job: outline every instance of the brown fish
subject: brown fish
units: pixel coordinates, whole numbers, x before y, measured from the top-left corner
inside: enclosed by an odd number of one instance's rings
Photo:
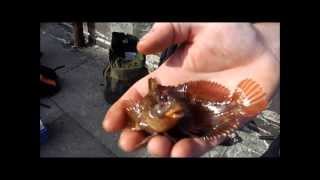
[[[129,126],[132,130],[143,131],[152,134],[137,146],[140,146],[146,143],[151,137],[158,134],[162,134],[174,140],[175,141],[185,137],[198,137],[205,141],[222,136],[226,137],[239,128],[246,122],[266,108],[267,104],[266,95],[260,86],[254,81],[250,79],[246,79],[240,82],[235,91],[231,94],[228,89],[218,83],[206,81],[192,81],[176,86],[162,86],[155,79],[149,78],[149,92],[140,102],[127,102],[127,113],[129,117]]]

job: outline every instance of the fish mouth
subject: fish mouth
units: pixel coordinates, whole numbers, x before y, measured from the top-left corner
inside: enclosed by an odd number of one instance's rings
[[[174,119],[178,119],[184,117],[184,112],[182,108],[183,107],[181,107],[177,105],[173,107],[166,112],[165,115],[166,116]]]

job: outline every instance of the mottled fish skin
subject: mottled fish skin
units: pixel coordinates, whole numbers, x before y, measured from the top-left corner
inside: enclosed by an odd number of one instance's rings
[[[246,79],[240,82],[236,90],[231,94],[228,89],[218,83],[206,81],[195,81],[189,82],[175,86],[165,86],[159,85],[157,81],[151,78],[149,81],[149,93],[139,102],[128,104],[127,112],[131,123],[131,128],[135,130],[143,130],[150,133],[163,133],[176,131],[174,134],[178,131],[179,136],[184,137],[199,137],[205,141],[211,140],[215,138],[226,137],[232,133],[242,125],[242,123],[255,116],[266,107],[267,103],[263,90],[256,82],[250,79]]]
[[[214,138],[226,137],[232,134],[235,130],[239,128],[251,118],[255,116],[264,109],[266,108],[267,102],[264,91],[262,89],[256,82],[250,79],[242,80],[232,95],[229,92],[229,90],[221,85],[214,82],[200,81],[187,83],[186,95],[188,95],[189,103],[193,105],[193,110],[199,109],[192,113],[203,122],[192,123],[189,124],[189,127],[185,127],[186,129],[193,130],[197,128],[198,132],[202,130],[202,134],[197,134],[204,140],[210,140]]]

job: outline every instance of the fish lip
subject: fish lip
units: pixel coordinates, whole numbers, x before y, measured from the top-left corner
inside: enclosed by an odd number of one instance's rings
[[[172,113],[171,117],[172,115],[172,118],[178,119],[179,118],[185,117],[183,116],[185,115],[183,111],[180,111]]]
[[[173,109],[169,109],[165,114],[165,116],[172,118],[182,118],[184,116],[184,112],[182,108],[180,106],[180,108],[172,110]]]

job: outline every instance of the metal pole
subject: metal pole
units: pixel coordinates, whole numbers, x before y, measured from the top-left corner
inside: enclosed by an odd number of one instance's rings
[[[75,22],[73,23],[74,39],[74,46],[80,48],[78,47],[83,47],[85,45],[85,41],[83,33],[83,23],[81,22]]]

